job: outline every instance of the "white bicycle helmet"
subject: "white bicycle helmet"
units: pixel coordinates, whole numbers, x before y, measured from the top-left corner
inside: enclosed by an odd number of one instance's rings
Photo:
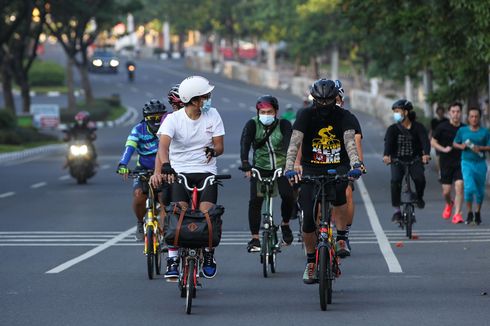
[[[214,89],[215,85],[210,85],[208,80],[206,78],[199,76],[190,76],[183,80],[180,84],[178,92],[183,103],[187,103],[194,97],[204,95],[210,93]]]

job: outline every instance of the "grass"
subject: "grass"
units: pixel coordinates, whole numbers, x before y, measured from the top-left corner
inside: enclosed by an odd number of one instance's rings
[[[67,86],[63,85],[59,85],[61,86],[31,86],[29,90],[38,93],[57,92],[63,93],[63,94],[68,92],[68,90]],[[16,85],[13,87],[15,90],[20,91],[20,88]],[[77,91],[79,91],[79,89],[74,90]]]
[[[112,109],[108,117],[108,120],[115,120],[122,116],[126,111],[126,108],[122,106],[117,106]]]
[[[0,153],[4,153],[20,151],[41,146],[53,144],[58,144],[62,142],[58,141],[46,141],[38,142],[40,141],[31,142],[19,145],[0,144]]]

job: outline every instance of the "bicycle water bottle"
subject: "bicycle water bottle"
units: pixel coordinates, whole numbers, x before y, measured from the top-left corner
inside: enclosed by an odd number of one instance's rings
[[[475,144],[470,141],[472,140],[468,139],[464,142],[465,144],[465,145],[469,147],[472,150],[474,150]],[[474,152],[482,158],[484,157],[484,153],[482,152]]]

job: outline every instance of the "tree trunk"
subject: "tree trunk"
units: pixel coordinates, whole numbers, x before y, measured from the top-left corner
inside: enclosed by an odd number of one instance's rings
[[[83,90],[84,88],[86,104],[88,105],[92,105],[94,101],[94,99],[90,81],[89,78],[87,68],[85,65],[76,65],[77,68],[80,74],[82,86]]]
[[[29,113],[30,111],[30,106],[31,102],[30,95],[30,87],[27,78],[26,74],[23,73],[25,72],[21,72],[19,77],[20,77],[17,81],[21,89],[22,107],[22,112],[25,113]]]
[[[339,69],[339,50],[337,45],[334,45],[331,52],[331,78],[332,80],[336,80],[339,79],[339,73],[338,75]]]
[[[412,84],[410,76],[406,75],[405,78],[405,98],[410,101],[414,101],[413,100]]]
[[[16,115],[16,111],[14,97],[12,89],[12,77],[6,66],[6,62],[2,62],[2,85],[4,101],[5,109],[11,112],[15,115]]]
[[[432,70],[428,69],[425,69],[424,72],[423,76],[424,94],[424,114],[426,117],[433,118],[433,115],[432,104],[429,100],[428,97],[432,95],[433,89],[433,75]]]
[[[276,54],[277,44],[273,43],[269,43],[268,45],[267,58],[267,69],[271,71],[275,71],[276,69]]]
[[[319,79],[319,66],[317,57],[314,56],[310,58],[311,73],[311,77],[315,79]]]
[[[354,83],[353,88],[356,89],[362,89],[362,78],[359,70],[357,69],[356,68],[354,64],[350,59],[349,62],[350,69],[353,75]]]
[[[67,94],[68,106],[68,110],[73,111],[77,110],[76,109],[76,99],[74,93],[73,69],[74,61],[72,58],[67,58],[66,74]]]
[[[297,55],[294,62],[294,76],[300,76],[301,74],[301,59],[299,55]]]

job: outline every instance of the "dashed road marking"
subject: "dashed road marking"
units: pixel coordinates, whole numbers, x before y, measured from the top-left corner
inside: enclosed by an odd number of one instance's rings
[[[61,181],[70,179],[70,176],[69,175],[66,175],[59,177],[59,181],[60,179]]]
[[[15,195],[15,192],[5,192],[7,193],[0,194],[0,198],[5,198]]]
[[[35,189],[48,185],[47,184],[46,182],[40,182],[35,184],[34,184],[30,186],[30,188]]]

